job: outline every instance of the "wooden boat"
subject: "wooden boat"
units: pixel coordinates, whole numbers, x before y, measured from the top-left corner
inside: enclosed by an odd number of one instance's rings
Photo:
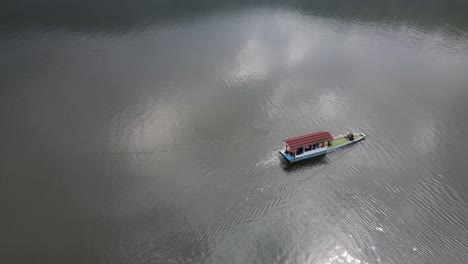
[[[285,149],[279,151],[283,157],[291,163],[307,159],[328,153],[349,145],[354,144],[365,139],[366,135],[362,133],[352,133],[345,135],[340,135],[333,138],[330,133],[326,131],[320,131],[313,133],[304,135],[283,140],[286,144]]]

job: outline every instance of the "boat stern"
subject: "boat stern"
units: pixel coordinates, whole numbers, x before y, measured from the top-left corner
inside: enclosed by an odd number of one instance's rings
[[[283,150],[279,150],[279,152],[287,161],[291,163],[292,162],[293,162],[295,158],[289,154],[288,154]]]

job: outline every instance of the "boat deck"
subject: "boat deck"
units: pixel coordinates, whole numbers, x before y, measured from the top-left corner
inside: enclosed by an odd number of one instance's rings
[[[341,137],[337,137],[332,140],[332,145],[330,147],[332,148],[351,142],[343,136],[339,136]],[[354,140],[358,140],[363,137],[360,133],[354,135]]]

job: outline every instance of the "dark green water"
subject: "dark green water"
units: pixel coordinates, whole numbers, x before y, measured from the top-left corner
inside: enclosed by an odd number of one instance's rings
[[[1,126],[0,177],[0,263],[406,263],[466,263],[468,258],[468,187],[466,153],[468,149],[468,4],[464,1],[259,1],[72,1],[17,1],[9,3],[0,12],[0,122]],[[285,163],[277,153],[282,139],[319,130],[327,130],[335,135],[355,130],[368,134],[367,141],[320,158],[292,166]]]

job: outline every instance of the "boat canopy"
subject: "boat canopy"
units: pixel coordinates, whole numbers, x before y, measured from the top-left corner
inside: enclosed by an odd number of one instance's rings
[[[329,132],[325,131],[321,131],[313,133],[282,140],[292,149],[297,149],[297,148],[309,146],[314,144],[322,142],[331,141],[333,140],[333,138]]]

